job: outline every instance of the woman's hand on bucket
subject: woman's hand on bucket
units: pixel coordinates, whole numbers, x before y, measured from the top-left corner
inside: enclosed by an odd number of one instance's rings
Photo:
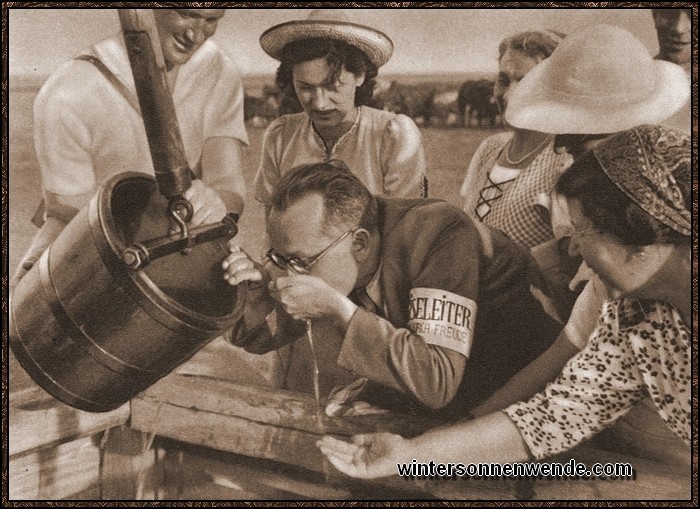
[[[261,281],[264,275],[256,268],[254,263],[246,253],[237,245],[230,240],[228,245],[230,253],[222,263],[222,267],[224,271],[224,279],[233,286],[237,285],[244,281]]]

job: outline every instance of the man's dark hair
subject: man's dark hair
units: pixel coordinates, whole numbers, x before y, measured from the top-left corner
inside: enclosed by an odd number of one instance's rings
[[[343,68],[356,76],[365,73],[364,83],[357,88],[355,98],[355,106],[366,105],[371,100],[374,90],[378,69],[359,48],[337,40],[320,38],[313,38],[294,41],[286,45],[282,50],[281,63],[277,70],[276,77],[276,83],[288,99],[298,101],[293,87],[293,67],[297,64],[323,57],[332,70],[332,82],[337,80]],[[302,111],[300,105],[296,111]]]
[[[271,203],[271,208],[276,211],[282,212],[300,199],[312,193],[318,193],[323,197],[324,205],[324,220],[325,226],[334,227],[345,225],[364,228],[371,232],[376,231],[378,211],[376,198],[372,195],[363,183],[352,173],[344,162],[339,160],[331,160],[324,162],[316,163],[297,167],[285,174],[279,182],[273,195]]]

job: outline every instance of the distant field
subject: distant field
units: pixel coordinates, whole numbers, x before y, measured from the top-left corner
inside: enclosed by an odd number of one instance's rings
[[[378,75],[377,79],[383,81],[390,81],[395,80],[400,83],[409,85],[426,83],[437,84],[442,88],[449,88],[458,89],[461,84],[468,80],[487,79],[495,79],[495,75],[486,73],[470,73],[420,74],[413,75],[403,74],[385,74],[380,71]],[[243,77],[244,88],[249,94],[256,95],[266,85],[274,84],[274,75],[249,75]]]
[[[9,130],[9,269],[12,274],[27,247],[36,228],[28,221],[40,200],[40,178],[33,146],[32,104],[38,88],[43,79],[32,78],[10,81]],[[431,196],[445,199],[459,205],[459,190],[468,162],[481,140],[496,131],[483,129],[452,128],[448,129],[422,128],[429,171]],[[261,146],[262,128],[249,127],[250,146],[245,150],[245,164],[244,173],[248,190],[246,209],[240,223],[239,239],[243,247],[251,253],[258,253],[264,230],[262,222],[262,207],[252,198],[252,183],[258,163]]]
[[[395,74],[384,74],[380,72],[377,80],[390,81],[395,80],[401,83],[406,84],[433,83],[445,88],[457,88],[467,80],[488,79],[495,79],[494,74],[474,73],[456,74],[452,73],[446,74],[429,74],[417,75]],[[18,91],[35,92],[48,77],[44,75],[11,75],[9,79],[11,91]],[[242,78],[245,91],[252,95],[258,95],[265,85],[273,85],[275,80],[274,75],[247,75]]]

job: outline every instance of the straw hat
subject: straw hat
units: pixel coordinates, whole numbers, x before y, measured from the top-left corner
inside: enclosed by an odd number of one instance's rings
[[[349,21],[347,15],[341,11],[332,9],[321,9],[312,11],[306,20],[296,20],[276,25],[265,31],[260,38],[261,47],[267,54],[280,61],[282,51],[285,45],[296,40],[315,38],[324,38],[338,40],[357,47],[364,52],[372,63],[379,67],[385,64],[390,58],[393,52],[393,43],[387,35],[375,29]]]
[[[565,38],[548,59],[544,60],[528,72],[509,98],[505,118],[513,127],[557,134],[599,134],[617,132],[642,124],[657,124],[671,117],[689,100],[691,85],[683,69],[679,66],[666,61],[654,60],[642,43],[626,30],[610,25],[602,24],[588,27]]]

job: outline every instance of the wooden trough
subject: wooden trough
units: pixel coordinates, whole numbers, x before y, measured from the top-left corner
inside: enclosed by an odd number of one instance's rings
[[[131,400],[130,404],[108,413],[86,413],[64,405],[35,386],[10,396],[9,500],[109,499],[212,500],[613,500],[691,500],[691,475],[690,466],[660,462],[586,445],[550,461],[568,462],[571,457],[584,464],[629,462],[635,467],[634,480],[514,479],[449,479],[437,480],[392,478],[372,481],[357,481],[344,476],[326,462],[315,445],[321,433],[316,417],[316,403],[313,395],[248,384],[224,365],[242,354],[222,341],[214,341],[182,367]],[[406,415],[385,414],[352,418],[324,418],[324,431],[346,437],[354,433],[384,430],[413,436],[432,424]],[[211,358],[228,360],[212,368]],[[250,378],[245,369],[238,374]]]

